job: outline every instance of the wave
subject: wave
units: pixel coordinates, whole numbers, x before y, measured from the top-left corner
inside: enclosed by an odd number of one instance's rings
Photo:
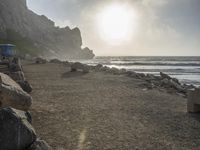
[[[104,63],[104,62],[101,64],[106,65],[117,65],[121,66],[120,65],[132,66],[136,65],[134,66],[138,65],[136,66],[140,65],[145,66],[200,66],[200,63],[170,63],[162,62],[164,63],[159,62],[161,63],[146,62],[135,62],[125,63],[127,62],[121,63],[115,63],[109,62],[111,63]]]

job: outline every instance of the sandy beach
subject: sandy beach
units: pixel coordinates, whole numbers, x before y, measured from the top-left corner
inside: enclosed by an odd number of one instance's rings
[[[70,72],[70,69],[62,64],[52,64],[54,63],[41,64],[25,63],[23,67],[27,79],[33,87],[32,97],[34,101],[32,107],[31,112],[33,119],[33,124],[39,136],[46,141],[56,150],[197,150],[200,145],[200,118],[199,114],[188,114],[186,110],[187,99],[175,94],[170,94],[163,90],[153,89],[149,90],[143,87],[144,81],[137,79],[128,77],[124,75],[115,75],[103,72],[92,72],[88,73],[74,72]]]

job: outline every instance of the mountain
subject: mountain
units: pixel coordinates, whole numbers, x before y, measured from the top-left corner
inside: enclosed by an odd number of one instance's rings
[[[82,49],[82,40],[81,33],[79,28],[70,29],[69,27],[61,28],[55,26],[55,23],[43,15],[38,15],[32,11],[27,8],[26,0],[0,0],[0,43],[8,43],[15,44],[19,52],[24,55],[28,54],[34,56],[41,56],[49,58],[56,58],[65,59],[69,58],[76,59],[89,59],[94,57],[93,51],[86,47],[86,48]]]

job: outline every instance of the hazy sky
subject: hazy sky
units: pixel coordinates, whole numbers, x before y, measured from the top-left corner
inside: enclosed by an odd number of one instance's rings
[[[194,55],[192,56],[200,55],[200,0],[28,0],[28,7],[36,13],[45,15],[54,21],[60,26],[68,26],[73,27],[78,26],[82,32],[83,44],[94,50],[96,55]],[[113,44],[112,42],[102,37],[101,30],[98,25],[99,21],[98,16],[104,12],[106,8],[111,8],[116,3],[122,6],[124,5],[128,6],[127,11],[131,10],[134,15],[134,19],[131,19],[129,27],[133,27],[129,34],[129,39]],[[123,20],[120,16],[117,18]]]

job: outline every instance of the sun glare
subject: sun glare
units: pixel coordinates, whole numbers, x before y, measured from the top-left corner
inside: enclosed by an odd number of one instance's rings
[[[98,22],[99,32],[100,34],[102,39],[111,44],[118,44],[126,40],[130,39],[136,26],[136,14],[133,10],[133,9],[126,5],[115,4],[109,5],[111,6],[106,7],[99,13],[97,19],[98,17],[97,24]]]

